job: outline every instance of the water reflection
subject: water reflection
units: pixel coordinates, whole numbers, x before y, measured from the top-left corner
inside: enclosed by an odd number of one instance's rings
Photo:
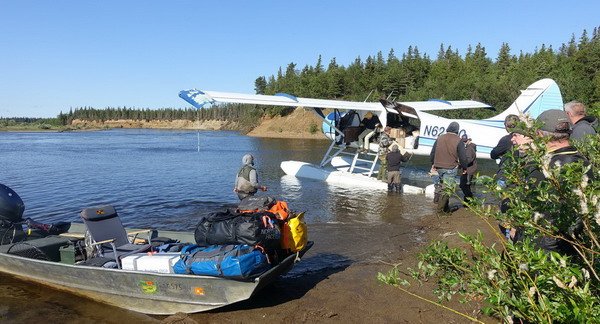
[[[308,213],[311,223],[349,223],[353,222],[364,223],[398,222],[398,219],[413,220],[432,213],[433,209],[428,199],[422,195],[405,195],[378,190],[363,188],[352,188],[325,183],[317,180],[304,179],[286,175],[281,177],[281,188],[287,200],[294,201],[294,207],[300,210],[312,210],[314,213]]]

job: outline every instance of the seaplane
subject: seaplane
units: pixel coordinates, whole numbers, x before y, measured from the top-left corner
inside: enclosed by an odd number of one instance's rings
[[[280,167],[286,174],[298,177],[321,180],[337,185],[381,189],[387,189],[387,184],[374,178],[379,155],[379,147],[377,143],[369,143],[367,151],[363,150],[358,146],[359,123],[367,115],[377,116],[381,127],[391,126],[391,135],[401,150],[412,154],[429,156],[434,143],[438,136],[444,133],[447,126],[455,120],[460,126],[459,136],[466,133],[478,147],[477,158],[490,159],[490,153],[501,137],[507,134],[504,125],[505,117],[510,114],[527,115],[534,119],[545,110],[554,109],[563,109],[563,100],[558,86],[553,79],[541,79],[527,87],[506,110],[491,118],[478,120],[470,119],[450,119],[435,115],[430,112],[464,109],[491,109],[490,105],[472,100],[461,100],[453,101],[434,99],[425,101],[399,102],[382,99],[377,102],[360,102],[296,97],[289,94],[280,93],[273,95],[247,94],[193,89],[181,91],[178,96],[198,109],[221,103],[234,103],[294,107],[302,107],[310,109],[322,119],[322,132],[331,142],[319,165],[298,161],[282,161]],[[424,193],[431,194],[432,187],[422,188],[404,184],[403,193],[419,194]]]

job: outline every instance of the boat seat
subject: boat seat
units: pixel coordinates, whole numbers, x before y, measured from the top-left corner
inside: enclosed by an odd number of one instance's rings
[[[101,254],[105,257],[112,257],[117,263],[120,269],[121,265],[121,259],[126,256],[135,253],[141,253],[150,251],[151,247],[151,230],[138,231],[141,232],[148,232],[148,244],[135,244],[130,241],[127,233],[114,207],[109,205],[94,207],[82,209],[81,218],[86,226],[94,245],[99,246]],[[133,242],[137,239],[134,237]]]

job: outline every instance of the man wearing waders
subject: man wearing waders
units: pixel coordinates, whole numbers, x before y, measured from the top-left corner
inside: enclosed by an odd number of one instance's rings
[[[391,145],[391,151],[386,155],[387,165],[387,172],[388,192],[395,192],[400,193],[402,192],[401,179],[401,171],[400,171],[402,162],[407,162],[410,158],[410,154],[408,153],[402,148],[399,149],[397,144],[395,143]]]
[[[257,174],[256,170],[254,166],[254,157],[250,154],[245,154],[242,159],[243,165],[237,175],[236,182],[235,180],[234,190],[237,194],[239,199],[241,200],[249,196],[253,196],[259,189],[263,191],[267,190],[267,186],[260,186],[258,183]]]
[[[458,134],[460,126],[457,122],[451,122],[447,128],[445,133],[439,136],[436,140],[433,146],[430,154],[430,158],[432,165],[432,170],[437,172],[439,179],[435,185],[434,202],[437,202],[437,212],[450,212],[449,203],[450,196],[443,190],[447,187],[456,185],[456,177],[459,170],[462,175],[463,170],[467,170],[467,158],[464,144]]]

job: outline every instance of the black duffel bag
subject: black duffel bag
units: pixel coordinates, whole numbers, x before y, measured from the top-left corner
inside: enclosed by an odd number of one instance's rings
[[[246,244],[253,246],[259,244],[265,247],[278,247],[280,241],[281,233],[278,221],[273,214],[267,212],[239,213],[231,209],[212,213],[207,216],[201,217],[194,234],[196,243],[201,246]]]
[[[267,210],[271,208],[276,202],[275,198],[268,196],[248,196],[241,200],[238,206],[238,210],[248,210],[246,211],[255,210]]]

